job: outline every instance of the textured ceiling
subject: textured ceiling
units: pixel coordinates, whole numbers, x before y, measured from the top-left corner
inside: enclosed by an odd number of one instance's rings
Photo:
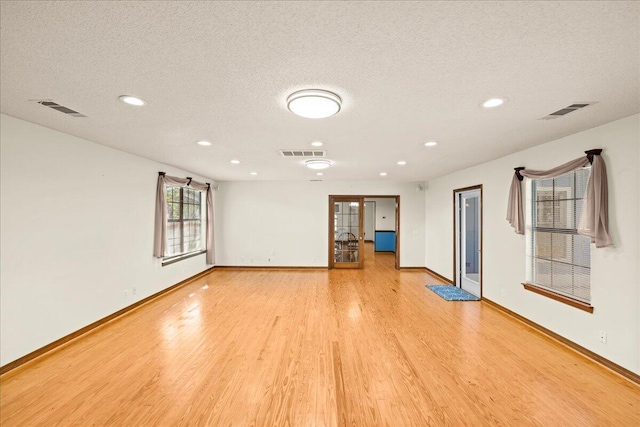
[[[279,149],[309,148],[312,141],[321,140],[335,166],[325,171],[324,180],[371,180],[422,181],[640,112],[640,2],[217,2],[106,2],[13,2],[1,2],[0,76],[1,112],[219,180],[315,180],[315,172],[303,167],[301,159],[280,157]],[[344,99],[342,112],[324,120],[304,119],[289,113],[284,102],[289,93],[304,88],[321,88],[336,92]],[[554,121],[537,120],[569,104],[588,101],[598,103]],[[37,104],[31,99],[49,99],[89,116],[76,119]],[[496,96],[510,99],[503,107],[490,110],[479,108],[479,102]],[[149,103],[141,109],[117,101],[121,94],[137,95]],[[431,150],[421,145],[434,138],[440,144]],[[213,142],[211,148],[194,145],[200,138]],[[242,161],[239,166],[228,163],[233,157]],[[397,166],[397,160],[407,160],[407,166]]]

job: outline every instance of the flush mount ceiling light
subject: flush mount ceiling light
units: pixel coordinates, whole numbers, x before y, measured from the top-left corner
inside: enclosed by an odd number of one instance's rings
[[[319,169],[325,169],[331,166],[332,164],[329,160],[319,159],[311,159],[306,161],[305,160],[305,165],[310,168],[318,170]]]
[[[387,176],[387,173],[386,172],[382,172],[381,171],[380,176]]]
[[[256,172],[250,172],[251,175],[256,176],[259,174]]]
[[[407,164],[407,162],[405,161],[398,161],[397,164],[403,166]]]
[[[119,100],[130,105],[138,106],[142,106],[146,104],[147,103],[143,100],[139,98],[133,96],[127,95],[123,95],[119,97]]]
[[[238,160],[234,159],[230,161],[230,163],[234,164],[238,164],[242,163]]]
[[[200,140],[195,143],[201,146],[211,146],[212,144],[211,142],[204,140]]]
[[[487,100],[482,103],[481,104],[482,107],[487,108],[492,108],[497,107],[505,103],[507,99],[505,98],[492,98],[488,100]]]
[[[318,147],[323,146],[323,142],[319,141],[313,141],[315,142],[311,142],[310,146],[311,145],[315,147]]]
[[[424,146],[427,147],[432,147],[437,145],[437,142],[435,141],[431,141],[424,143]]]
[[[341,98],[337,95],[331,92],[317,89],[312,89],[308,90],[303,90],[295,92],[287,98],[287,105],[289,110],[295,114],[302,117],[316,119],[329,117],[339,112],[341,108]]]

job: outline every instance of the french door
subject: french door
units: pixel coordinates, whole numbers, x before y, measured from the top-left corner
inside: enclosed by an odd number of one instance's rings
[[[482,259],[481,246],[482,238],[481,201],[481,187],[467,190],[454,192],[456,215],[456,285],[476,296],[481,297],[481,277]]]
[[[364,250],[363,241],[363,210],[364,200],[362,197],[348,196],[329,196],[329,205],[330,209],[329,216],[329,268],[362,268],[364,264],[363,261]]]

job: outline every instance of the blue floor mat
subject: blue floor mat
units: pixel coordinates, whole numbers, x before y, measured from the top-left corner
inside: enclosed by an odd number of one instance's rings
[[[426,287],[444,299],[448,301],[478,301],[481,299],[466,291],[454,286],[448,285],[426,285]]]

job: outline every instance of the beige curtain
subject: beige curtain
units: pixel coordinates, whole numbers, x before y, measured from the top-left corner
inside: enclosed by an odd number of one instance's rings
[[[206,193],[206,217],[207,221],[206,226],[206,260],[207,264],[213,265],[215,261],[214,234],[214,224],[213,211],[214,211],[212,190],[210,185],[194,181],[190,181],[189,186],[195,189]]]
[[[578,224],[578,233],[590,237],[592,242],[599,248],[614,245],[608,231],[608,187],[606,167],[604,160],[597,154],[593,159],[591,174],[587,185],[586,196],[586,202],[583,206],[582,212]]]
[[[521,182],[524,177],[535,179],[544,179],[553,178],[586,166],[593,160],[585,197],[585,202],[578,223],[578,233],[590,237],[592,242],[599,248],[609,246],[613,244],[608,232],[608,191],[606,169],[604,161],[599,154],[601,150],[589,150],[586,156],[573,160],[557,167],[546,171],[539,171],[517,168],[512,180],[507,209],[507,220],[518,234],[525,234],[524,214],[522,204],[522,197]]]
[[[187,186],[206,193],[206,216],[207,220],[206,229],[206,263],[213,265],[215,261],[214,236],[213,201],[212,190],[209,184],[202,183],[194,181],[189,178],[180,178],[167,176],[163,173],[159,173],[157,184],[155,220],[154,239],[154,257],[160,258],[164,258],[166,239],[166,227],[168,216],[165,187],[167,185],[180,187]]]

